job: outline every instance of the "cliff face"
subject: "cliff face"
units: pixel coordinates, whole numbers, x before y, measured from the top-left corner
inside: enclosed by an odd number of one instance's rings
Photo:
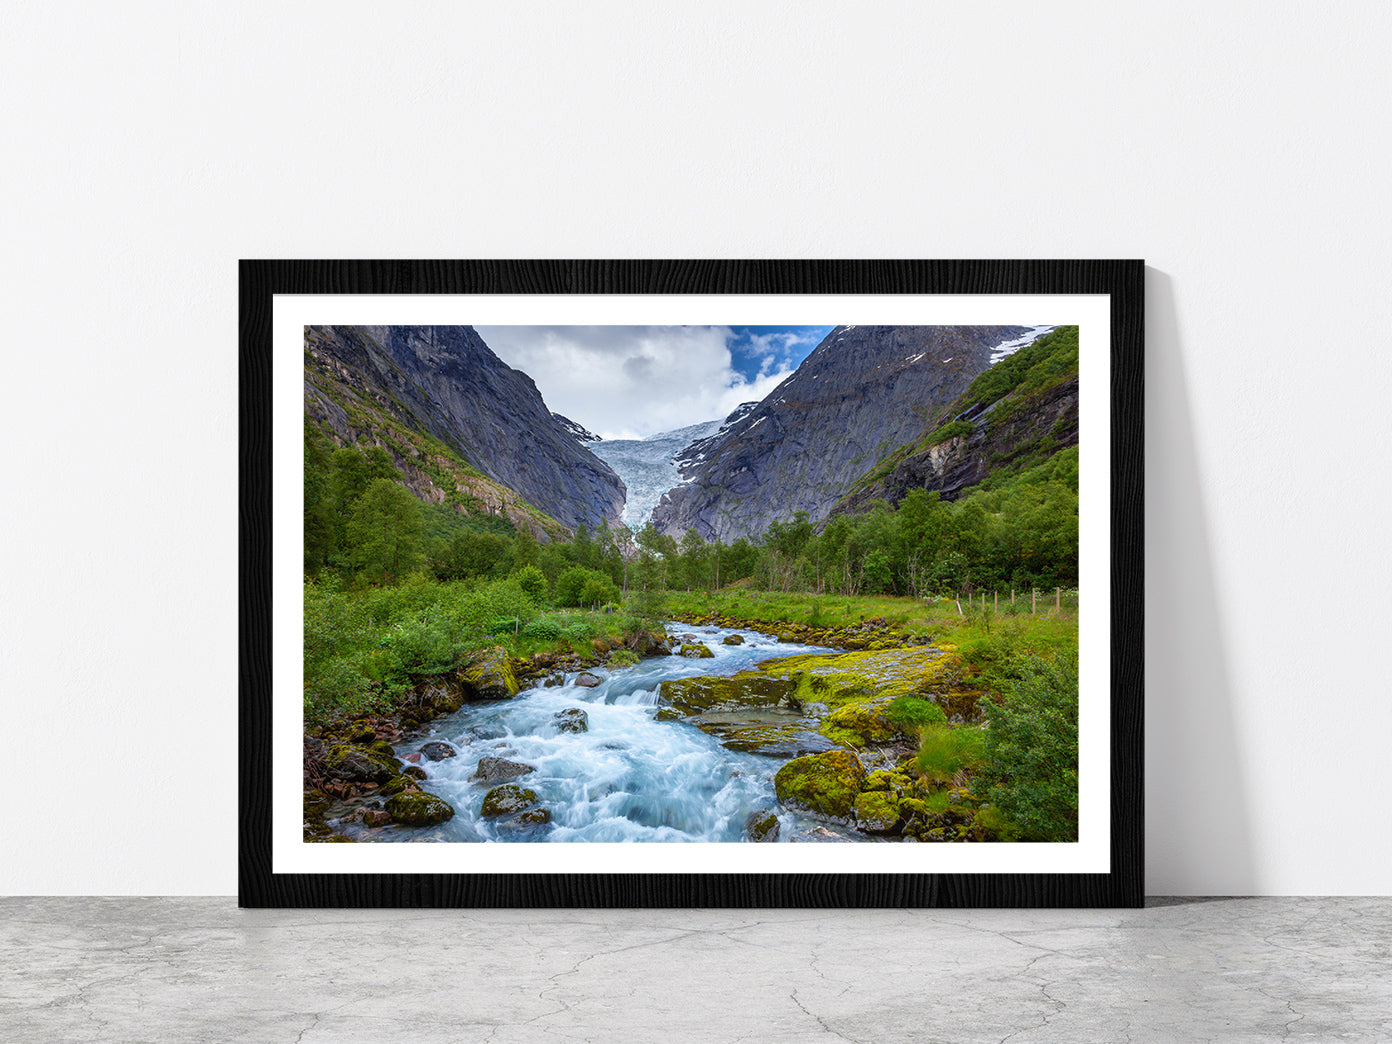
[[[307,414],[346,441],[380,442],[383,427],[422,433],[444,445],[505,490],[491,489],[489,511],[518,520],[527,513],[506,494],[510,492],[570,530],[582,521],[593,528],[603,519],[616,524],[623,507],[626,489],[616,473],[577,442],[576,432],[550,413],[531,379],[498,359],[471,327],[308,327],[305,338],[305,405]],[[457,490],[478,499],[477,489]]]
[[[839,502],[834,512],[857,513],[868,509],[875,500],[882,499],[896,505],[911,488],[938,491],[944,500],[953,500],[998,468],[1014,469],[1040,460],[1061,449],[1078,444],[1078,380],[1076,376],[1017,402],[1008,399],[974,417],[971,432],[953,436],[900,457],[888,472],[859,486]],[[1001,406],[1014,407],[1006,412]]]
[[[664,496],[652,515],[657,530],[678,537],[693,528],[705,539],[730,540],[761,535],[772,521],[791,519],[797,510],[806,510],[814,523],[823,520],[852,484],[892,451],[913,440],[990,365],[992,348],[1025,332],[1025,328],[1008,326],[863,327],[847,326],[835,328],[784,383],[720,435],[694,447],[678,461],[683,482]]]

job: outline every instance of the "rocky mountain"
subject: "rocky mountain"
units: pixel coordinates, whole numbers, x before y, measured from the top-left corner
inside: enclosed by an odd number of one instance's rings
[[[601,437],[591,432],[578,423],[560,414],[552,413],[552,417],[578,442],[585,444],[600,441]]]
[[[682,483],[665,494],[652,515],[659,531],[678,537],[693,528],[705,539],[730,540],[761,535],[772,521],[791,519],[796,511],[806,510],[814,523],[823,520],[852,485],[886,456],[915,438],[992,363],[992,353],[1027,334],[1029,328],[1016,326],[842,326],[834,329],[787,380],[725,431],[697,447],[680,468]]]
[[[943,499],[953,500],[994,471],[1018,471],[1043,461],[1059,450],[1079,443],[1079,390],[1077,364],[1078,328],[1064,327],[1042,338],[1036,332],[1029,344],[1014,347],[1020,354],[983,375],[943,412],[934,425],[915,442],[894,451],[863,477],[837,505],[834,512],[858,513],[880,498],[896,505],[911,488],[937,491]]]
[[[654,507],[665,492],[681,481],[679,468],[693,450],[735,423],[759,404],[745,402],[727,417],[653,435],[641,440],[603,440],[589,446],[590,450],[609,464],[625,483],[628,497],[623,516],[624,524],[640,528],[650,521]]]
[[[581,521],[594,528],[602,519],[617,523],[625,500],[625,486],[612,469],[579,444],[572,427],[551,415],[530,377],[500,361],[470,326],[338,326],[305,328],[305,414],[340,441],[385,445],[404,470],[409,485],[426,500],[503,515],[541,535],[560,535],[556,523],[570,531]]]

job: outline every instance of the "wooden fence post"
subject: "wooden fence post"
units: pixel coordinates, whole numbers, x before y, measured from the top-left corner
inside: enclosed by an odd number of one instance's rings
[[[1037,589],[1032,588],[1031,593],[1031,614],[1035,615],[1036,611],[1037,597]]]
[[[1061,611],[1061,588],[1056,586],[1055,612],[1056,610],[1055,616],[1059,615]]]

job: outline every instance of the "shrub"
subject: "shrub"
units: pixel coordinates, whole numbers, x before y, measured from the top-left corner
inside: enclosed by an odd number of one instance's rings
[[[393,625],[381,639],[390,660],[394,680],[404,681],[408,676],[440,673],[452,665],[456,657],[455,645],[450,639],[444,614],[439,605],[432,605],[418,614]]]
[[[982,700],[982,709],[990,720],[983,763],[979,775],[978,788],[1015,825],[1023,841],[1071,841],[1077,838],[1078,782],[1078,675],[1076,665],[1047,660],[1033,655],[1027,657],[1009,695],[999,701]]]
[[[547,641],[554,641],[562,635],[562,627],[559,621],[552,617],[543,616],[529,622],[522,628],[522,634],[528,638]]]
[[[630,666],[635,665],[639,662],[639,658],[637,654],[627,649],[618,649],[610,653],[608,659],[609,664],[616,667]]]

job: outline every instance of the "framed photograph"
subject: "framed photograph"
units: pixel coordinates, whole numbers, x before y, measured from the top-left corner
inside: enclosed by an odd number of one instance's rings
[[[253,261],[240,266],[240,901],[243,906],[1138,906],[1142,900],[1142,481],[1143,261]]]

